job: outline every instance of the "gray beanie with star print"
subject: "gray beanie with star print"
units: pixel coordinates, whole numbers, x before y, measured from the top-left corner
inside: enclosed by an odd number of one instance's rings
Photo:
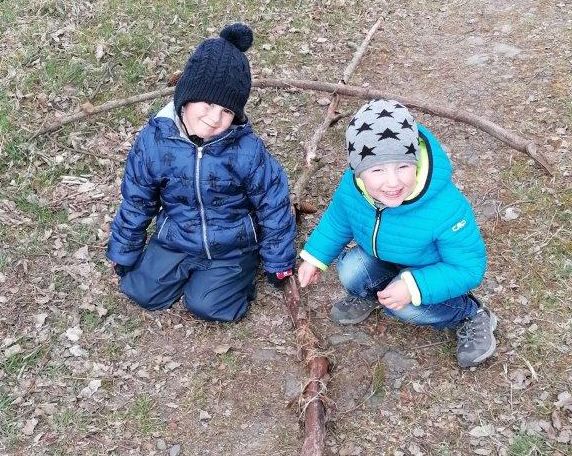
[[[352,118],[346,131],[346,143],[349,165],[357,176],[370,167],[381,164],[394,162],[417,163],[419,151],[419,136],[416,121],[406,107],[394,100],[380,100],[371,101],[361,107]]]

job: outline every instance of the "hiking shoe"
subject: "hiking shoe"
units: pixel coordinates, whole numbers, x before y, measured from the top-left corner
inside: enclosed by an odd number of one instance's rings
[[[332,306],[331,313],[331,317],[334,322],[344,325],[349,324],[356,324],[365,320],[375,309],[380,307],[380,305],[376,300],[363,298],[355,296],[347,296],[347,297],[337,302]]]
[[[481,306],[473,317],[466,319],[456,331],[457,337],[457,358],[459,366],[465,368],[478,365],[493,354],[496,348],[496,340],[493,333],[497,325],[497,316],[486,307]]]

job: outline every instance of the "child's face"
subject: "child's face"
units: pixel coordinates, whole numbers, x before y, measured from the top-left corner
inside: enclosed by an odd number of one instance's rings
[[[402,204],[405,199],[412,193],[416,185],[416,165],[411,163],[383,163],[385,164],[376,165],[362,172],[359,177],[361,178],[369,195],[386,206],[389,207],[396,207]]]
[[[228,109],[213,103],[201,102],[188,102],[182,109],[182,118],[188,133],[207,140],[223,132],[229,128],[234,118],[234,113]]]

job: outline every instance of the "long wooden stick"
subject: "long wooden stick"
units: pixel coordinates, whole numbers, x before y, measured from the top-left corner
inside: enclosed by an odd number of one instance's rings
[[[301,356],[309,370],[310,378],[307,382],[303,392],[301,401],[303,413],[305,437],[301,452],[301,456],[319,456],[323,454],[325,438],[326,409],[323,400],[325,396],[325,386],[327,382],[330,363],[327,356],[319,353],[317,345],[318,341],[310,327],[307,314],[300,302],[300,297],[295,278],[290,276],[284,288],[284,299],[290,316],[295,327],[297,344],[299,348]]]
[[[489,120],[472,113],[453,107],[433,104],[422,100],[384,92],[376,89],[307,80],[279,79],[259,79],[252,81],[253,87],[260,88],[276,88],[308,90],[331,93],[364,99],[381,98],[394,99],[409,107],[412,107],[422,112],[465,123],[481,130],[489,134],[518,151],[523,152],[539,164],[546,173],[553,177],[554,173],[550,165],[542,153],[538,151],[534,142],[509,131]],[[40,130],[29,139],[33,139],[38,136],[55,131],[67,124],[120,107],[127,106],[140,102],[171,95],[175,92],[173,86],[163,89],[138,95],[123,99],[110,101],[86,111],[80,111],[71,115],[60,118],[53,124]]]
[[[297,336],[297,340],[310,374],[310,379],[307,383],[302,394],[305,437],[301,452],[301,456],[321,456],[324,450],[326,431],[325,427],[327,414],[325,399],[326,388],[330,363],[327,357],[319,352],[318,341],[311,328],[309,318],[301,306],[295,278],[290,277],[284,291],[284,298],[295,325]],[[298,209],[300,205],[302,192],[309,178],[319,167],[320,158],[316,153],[318,144],[325,134],[327,130],[338,117],[337,109],[340,99],[339,95],[334,90],[334,95],[323,120],[305,146],[306,152],[306,166],[303,173],[294,185],[291,197],[293,205]],[[373,36],[382,23],[383,18],[379,18],[377,22],[372,26],[348,65],[336,87],[342,87],[346,84],[361,60]]]

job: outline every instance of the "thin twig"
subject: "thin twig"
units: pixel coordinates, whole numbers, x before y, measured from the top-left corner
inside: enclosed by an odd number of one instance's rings
[[[141,102],[174,94],[174,87],[166,88],[151,92],[144,93],[123,99],[109,101],[98,106],[94,106],[90,109],[82,110],[71,115],[63,117],[54,124],[40,130],[31,137],[30,140],[38,136],[55,131],[67,124],[84,119],[88,117],[112,110],[121,107],[127,106]]]

